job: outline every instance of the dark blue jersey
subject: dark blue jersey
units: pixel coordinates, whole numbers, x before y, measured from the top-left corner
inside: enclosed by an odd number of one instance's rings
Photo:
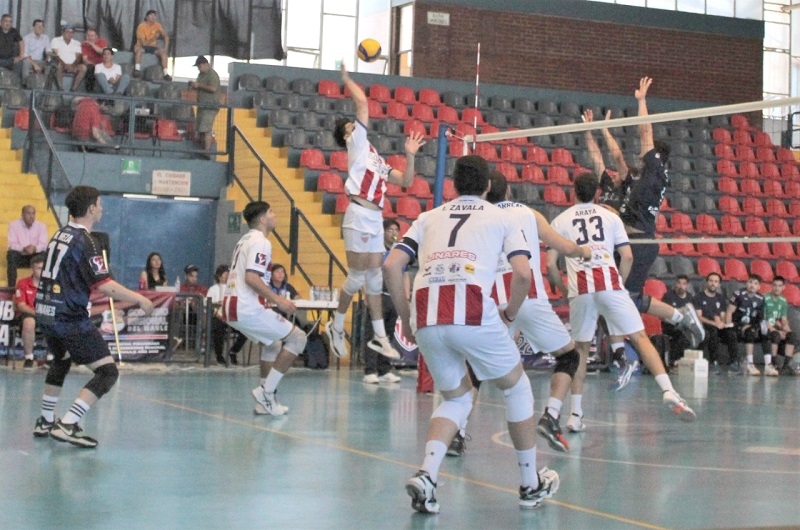
[[[656,221],[658,217],[660,206],[669,182],[668,174],[663,161],[657,150],[653,149],[644,154],[644,166],[640,172],[638,177],[631,180],[630,189],[620,208],[620,215],[625,224],[652,236],[655,232]]]
[[[47,247],[47,255],[36,297],[36,318],[38,324],[52,327],[58,322],[76,322],[89,319],[89,300],[91,288],[111,279],[99,246],[84,227],[73,223],[69,224],[54,234]]]
[[[612,177],[605,170],[600,179],[599,189],[602,190],[597,203],[607,205],[619,211],[629,190],[630,184],[633,181],[630,172],[622,181],[619,186],[615,186]]]
[[[759,325],[765,314],[765,301],[763,296],[758,293],[749,293],[746,288],[741,288],[732,295],[729,300],[729,304],[734,305],[736,309],[731,317],[736,326],[749,324],[754,325]]]
[[[721,292],[717,291],[713,295],[709,295],[703,290],[695,296],[693,303],[695,307],[701,314],[705,318],[709,320],[713,320],[717,317],[724,319],[727,309],[727,305],[725,297]]]

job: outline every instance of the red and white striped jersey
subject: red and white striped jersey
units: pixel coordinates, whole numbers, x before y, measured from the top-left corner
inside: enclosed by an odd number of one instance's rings
[[[436,325],[457,325],[478,326],[500,319],[496,305],[490,296],[494,284],[498,261],[503,254],[510,258],[519,253],[529,257],[529,250],[521,229],[497,207],[475,196],[464,196],[422,214],[412,225],[396,248],[406,252],[418,261],[419,271],[414,280],[411,314],[411,326],[415,329]]]
[[[574,205],[563,212],[552,221],[551,226],[563,237],[580,245],[588,245],[592,250],[592,260],[585,261],[578,258],[566,258],[568,281],[568,296],[572,297],[583,294],[609,290],[625,290],[614,260],[614,250],[619,247],[629,245],[629,240],[620,217],[599,205],[586,203]]]
[[[222,303],[222,314],[225,319],[232,322],[237,321],[239,315],[249,314],[262,310],[265,306],[266,300],[258,295],[245,281],[246,272],[251,271],[257,273],[265,283],[269,283],[271,276],[271,243],[260,230],[251,229],[238,242],[233,252],[232,263]]]
[[[357,196],[373,203],[382,208],[383,204],[387,181],[391,168],[368,141],[366,126],[356,119],[353,131],[347,141],[347,145],[349,169],[349,176],[345,183],[346,194]]]
[[[540,267],[540,248],[537,221],[533,211],[526,205],[509,201],[504,201],[496,204],[497,207],[504,211],[514,224],[522,230],[530,253],[530,263],[532,275],[528,298],[548,299],[543,280]],[[501,256],[497,269],[495,284],[491,294],[492,299],[499,305],[503,306],[508,303],[512,272],[512,268],[505,256]]]

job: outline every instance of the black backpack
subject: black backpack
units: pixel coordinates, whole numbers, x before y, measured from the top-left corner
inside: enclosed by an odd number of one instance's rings
[[[327,369],[329,362],[329,352],[328,347],[322,336],[316,329],[308,335],[306,347],[304,352],[305,356],[305,366],[309,368],[318,369]]]

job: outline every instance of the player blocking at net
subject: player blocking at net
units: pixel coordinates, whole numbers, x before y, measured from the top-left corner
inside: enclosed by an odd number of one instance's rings
[[[384,252],[383,235],[383,209],[387,182],[407,187],[413,183],[416,152],[425,143],[421,134],[413,132],[405,141],[406,168],[402,172],[389,166],[370,143],[367,138],[369,114],[367,97],[361,87],[352,80],[343,64],[341,68],[342,79],[356,106],[356,120],[343,118],[336,121],[334,137],[338,145],[348,150],[348,177],[345,183],[345,190],[351,200],[342,223],[348,269],[337,309],[325,330],[333,352],[338,357],[347,357],[348,351],[345,341],[344,325],[345,315],[355,294],[365,287],[374,337],[366,346],[388,358],[399,359],[400,355],[391,345],[384,328],[382,304],[383,277],[381,267]]]

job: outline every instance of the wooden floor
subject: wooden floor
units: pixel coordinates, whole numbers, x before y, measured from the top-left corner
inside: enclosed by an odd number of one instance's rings
[[[517,507],[518,471],[505,426],[502,394],[493,388],[483,388],[468,428],[472,438],[464,458],[447,458],[439,478],[440,515],[430,517],[412,511],[403,483],[419,466],[427,422],[437,397],[415,394],[415,373],[406,373],[399,384],[364,385],[357,370],[291,371],[280,387],[280,399],[291,411],[283,418],[254,417],[250,390],[257,385],[256,369],[172,370],[160,373],[123,369],[119,384],[89,412],[82,425],[101,442],[97,450],[85,450],[30,435],[40,407],[45,371],[23,372],[0,368],[0,529],[344,528],[522,528],[557,529],[644,528],[720,528],[800,525],[800,378],[712,376],[706,385],[675,377],[676,386],[699,415],[696,424],[682,424],[661,404],[660,391],[651,377],[640,376],[619,394],[610,391],[611,374],[590,376],[584,402],[587,432],[570,436],[571,453],[557,454],[539,442],[539,464],[559,471],[562,486],[554,497],[535,510],[523,511]],[[62,416],[89,375],[77,370],[70,374],[57,412]],[[546,401],[548,374],[530,373],[539,411]]]

